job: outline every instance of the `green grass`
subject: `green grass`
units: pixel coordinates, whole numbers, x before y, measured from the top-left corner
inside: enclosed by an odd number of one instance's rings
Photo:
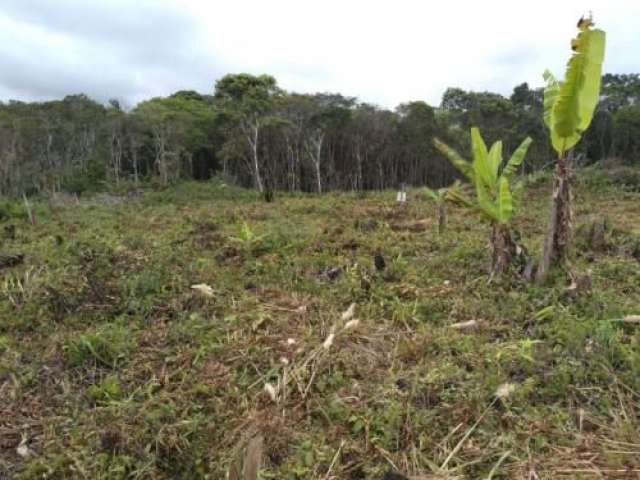
[[[539,288],[508,277],[489,280],[488,228],[467,211],[450,207],[448,231],[438,236],[435,207],[428,199],[413,195],[406,207],[396,207],[393,192],[366,194],[286,195],[267,205],[253,193],[217,183],[189,183],[107,205],[92,197],[51,211],[35,201],[39,221],[33,226],[20,215],[6,214],[3,225],[16,225],[16,237],[3,239],[2,250],[25,254],[25,264],[0,271],[0,478],[199,478],[222,479],[257,431],[264,436],[262,479],[379,479],[390,469],[425,478],[528,478],[531,471],[541,478],[614,478],[614,472],[640,468],[640,326],[619,321],[626,315],[640,314],[640,262],[634,257],[640,236],[640,193],[618,191],[600,182],[581,181],[577,190],[577,224],[595,212],[608,216],[612,226],[606,252],[576,251],[571,263],[576,271],[592,270],[593,292],[576,298],[567,293],[568,278],[558,271],[549,286]],[[547,216],[549,178],[536,178],[515,224],[530,252],[539,253]],[[340,316],[353,301],[359,325],[345,330]],[[374,270],[374,254],[385,257],[385,271]],[[512,383],[510,396],[496,398],[497,388]],[[208,296],[190,287],[203,282],[214,292]],[[450,325],[476,320],[476,329],[457,329]],[[265,391],[267,382],[275,388],[275,403]],[[24,439],[29,452],[20,456],[16,449]],[[322,348],[333,328],[335,336],[329,349]]]

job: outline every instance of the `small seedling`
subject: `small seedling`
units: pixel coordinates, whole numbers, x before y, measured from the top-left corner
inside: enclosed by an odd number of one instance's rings
[[[443,234],[446,228],[447,218],[446,201],[448,189],[444,188],[441,188],[437,190],[433,190],[425,186],[425,194],[436,203],[437,208],[438,226],[438,233]]]

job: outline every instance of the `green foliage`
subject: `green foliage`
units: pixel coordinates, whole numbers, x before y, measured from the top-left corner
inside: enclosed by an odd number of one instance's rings
[[[640,161],[640,105],[632,105],[621,107],[613,116],[615,136],[615,152],[629,163]]]
[[[501,224],[507,224],[511,219],[514,212],[514,200],[512,190],[522,188],[518,186],[512,189],[509,183],[511,177],[523,160],[532,141],[529,137],[524,140],[511,156],[504,168],[500,171],[503,160],[502,155],[502,141],[495,142],[488,151],[478,129],[474,127],[471,131],[471,138],[473,157],[473,162],[468,162],[459,154],[438,139],[433,140],[437,149],[464,175],[471,181],[475,188],[476,196],[476,203],[472,202],[462,191],[459,184],[454,186],[448,190],[448,200],[475,209],[488,219]]]
[[[0,199],[0,222],[9,221],[13,219],[17,219],[24,220],[28,219],[28,214],[23,202],[16,200],[7,200],[1,201]]]
[[[14,453],[21,436],[10,436],[9,459],[0,458],[0,478],[90,478],[224,478],[234,447],[259,428],[265,435],[262,478],[325,478],[335,457],[330,477],[383,479],[388,457],[397,464],[404,457],[416,462],[413,474],[429,476],[430,464],[440,465],[491,403],[497,387],[507,381],[516,389],[507,400],[494,403],[451,462],[452,473],[465,478],[486,478],[505,450],[514,453],[494,477],[507,476],[520,467],[519,457],[546,463],[551,446],[562,443],[567,455],[558,462],[572,461],[583,447],[571,393],[584,409],[584,428],[596,423],[608,428],[590,431],[601,469],[640,465],[636,454],[607,456],[608,440],[632,443],[638,432],[637,405],[631,392],[640,390],[639,326],[619,319],[640,312],[640,274],[630,238],[637,229],[637,193],[587,189],[581,172],[576,186],[583,210],[604,209],[615,228],[630,235],[608,252],[574,258],[577,271],[592,269],[594,291],[584,296],[567,295],[564,276],[545,289],[504,278],[482,281],[486,268],[484,218],[454,208],[449,230],[438,236],[405,229],[391,230],[390,224],[432,224],[424,202],[410,202],[401,209],[390,208],[391,192],[371,193],[364,199],[338,192],[322,196],[291,195],[268,207],[247,190],[236,193],[215,182],[180,182],[173,188],[147,195],[140,201],[108,206],[82,201],[60,210],[57,219],[19,228],[20,247],[31,266],[45,270],[28,302],[16,303],[0,294],[0,380],[3,384],[3,408],[11,413],[32,405],[28,416],[14,416],[10,427],[28,433],[33,425],[48,425],[46,443],[28,435],[26,445],[33,454],[25,459]],[[526,189],[527,206],[516,225],[535,244],[542,239],[548,188]],[[269,251],[257,258],[245,254],[239,245],[265,234]],[[358,325],[342,333],[340,314],[355,300]],[[276,405],[262,391],[265,380],[279,386]],[[200,282],[213,286],[214,297],[205,297],[189,287]],[[338,334],[328,352],[320,347],[335,322]],[[374,271],[374,252],[384,255],[386,269]],[[117,358],[115,371],[94,356],[92,349],[102,357]],[[451,325],[477,319],[476,328],[458,329]],[[0,276],[21,275],[19,267],[0,270]],[[213,234],[209,247],[203,248],[198,235]],[[126,346],[104,354],[106,344]],[[375,219],[375,229],[357,226]],[[343,272],[329,279],[326,268]],[[69,360],[73,350],[79,350],[75,364]],[[310,398],[309,409],[295,409]]]
[[[637,105],[640,100],[640,74],[636,73],[630,74],[619,74],[605,73],[602,78],[602,89],[603,97],[600,102],[609,111],[615,112],[625,106],[633,105]]]
[[[216,82],[214,95],[217,102],[218,111],[234,122],[259,123],[268,117],[276,99],[281,93],[275,78],[269,75],[258,75],[244,74],[228,74]]]
[[[472,165],[466,160],[455,150],[435,137],[434,142],[435,147],[451,162],[454,167],[458,170],[466,177],[471,180],[474,176],[474,170]]]
[[[96,159],[90,162],[86,170],[78,169],[73,169],[67,172],[62,179],[61,186],[62,190],[66,192],[78,195],[89,192],[96,192],[104,189],[104,184],[106,179],[105,164]]]
[[[0,335],[0,354],[5,353],[3,352],[8,351],[11,346],[11,341],[8,336],[2,335]]]
[[[525,178],[525,182],[526,186],[539,186],[547,184],[551,182],[553,177],[551,171],[547,170],[539,170],[529,174]]]
[[[81,366],[91,362],[94,362],[108,368],[116,368],[121,362],[125,360],[132,346],[132,341],[131,332],[125,326],[114,324],[107,324],[95,330],[82,334],[68,337],[64,345],[64,349],[67,360],[70,366],[75,367]]]
[[[640,169],[610,161],[603,164],[599,164],[583,169],[580,173],[578,177],[583,184],[587,186],[593,191],[617,191],[640,192]]]
[[[581,20],[578,26],[580,31],[577,38],[573,39],[571,45],[574,52],[568,63],[564,81],[560,82],[547,70],[544,74],[544,78],[547,83],[544,95],[544,120],[550,131],[552,144],[557,153],[561,156],[576,145],[590,124],[599,98],[601,79],[601,71],[605,48],[605,31],[591,28],[593,24],[590,20]]]
[[[121,398],[122,394],[122,388],[119,380],[116,375],[108,375],[99,384],[91,385],[87,391],[88,395],[96,402],[107,402]]]
[[[439,205],[443,203],[446,199],[448,189],[444,188],[439,188],[441,189],[434,190],[428,187],[424,187],[423,191],[426,195],[429,198],[435,202]]]
[[[247,222],[243,222],[240,226],[238,231],[238,235],[230,238],[234,241],[249,247],[261,241],[265,237],[262,235],[256,235],[251,228]]]
[[[214,177],[208,182],[186,181],[175,184],[169,189],[147,192],[142,199],[142,202],[147,205],[155,205],[159,204],[187,206],[195,201],[244,200],[252,200],[256,198],[256,193],[250,190],[238,187],[219,177]]]

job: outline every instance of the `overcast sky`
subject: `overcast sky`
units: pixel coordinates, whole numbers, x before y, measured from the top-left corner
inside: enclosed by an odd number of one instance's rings
[[[541,74],[546,67],[561,75],[578,18],[592,9],[597,25],[608,32],[605,71],[617,73],[640,72],[640,0],[536,0],[531,1],[391,0],[270,0],[0,0],[0,99],[40,100],[58,98],[74,93],[85,93],[101,102],[114,97],[131,106],[142,99],[188,88],[211,94],[216,79],[229,72],[269,73],[275,76],[282,88],[303,92],[338,92],[391,108],[404,101],[423,99],[436,106],[446,86],[510,93],[514,85],[526,81],[535,86],[541,85]]]

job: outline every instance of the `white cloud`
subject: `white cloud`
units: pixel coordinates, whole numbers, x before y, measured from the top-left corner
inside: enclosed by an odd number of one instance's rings
[[[636,27],[640,3],[620,0],[544,0],[533,2],[487,0],[480,2],[454,0],[431,2],[415,0],[373,1],[237,0],[230,2],[198,0],[158,0],[86,2],[82,0],[43,0],[39,2],[5,0],[0,15],[0,98],[44,99],[82,91],[102,100],[116,96],[133,102],[149,96],[167,94],[178,89],[191,88],[211,93],[215,79],[227,72],[272,73],[284,88],[303,92],[334,91],[392,108],[402,101],[421,99],[437,105],[446,86],[477,90],[491,90],[506,94],[519,82],[541,85],[541,72],[548,67],[561,75],[578,17],[592,9],[597,24],[608,32],[606,72],[639,72],[640,33]]]
[[[332,90],[389,106],[411,99],[425,99],[437,105],[446,86],[458,86],[470,89],[488,89],[508,93],[518,82],[527,81],[535,86],[541,84],[541,73],[548,67],[561,72],[569,52],[569,41],[576,31],[575,26],[580,15],[593,9],[597,23],[609,32],[609,59],[607,67],[627,72],[640,70],[640,64],[636,52],[640,46],[640,33],[636,28],[640,3],[617,0],[568,1],[546,0],[536,2],[492,1],[477,2],[454,0],[433,2],[402,0],[390,1],[349,1],[327,0],[320,2],[285,0],[266,2],[243,0],[222,3],[191,0],[189,6],[202,21],[209,25],[208,42],[215,54],[237,70],[273,73],[285,88],[297,90]]]

